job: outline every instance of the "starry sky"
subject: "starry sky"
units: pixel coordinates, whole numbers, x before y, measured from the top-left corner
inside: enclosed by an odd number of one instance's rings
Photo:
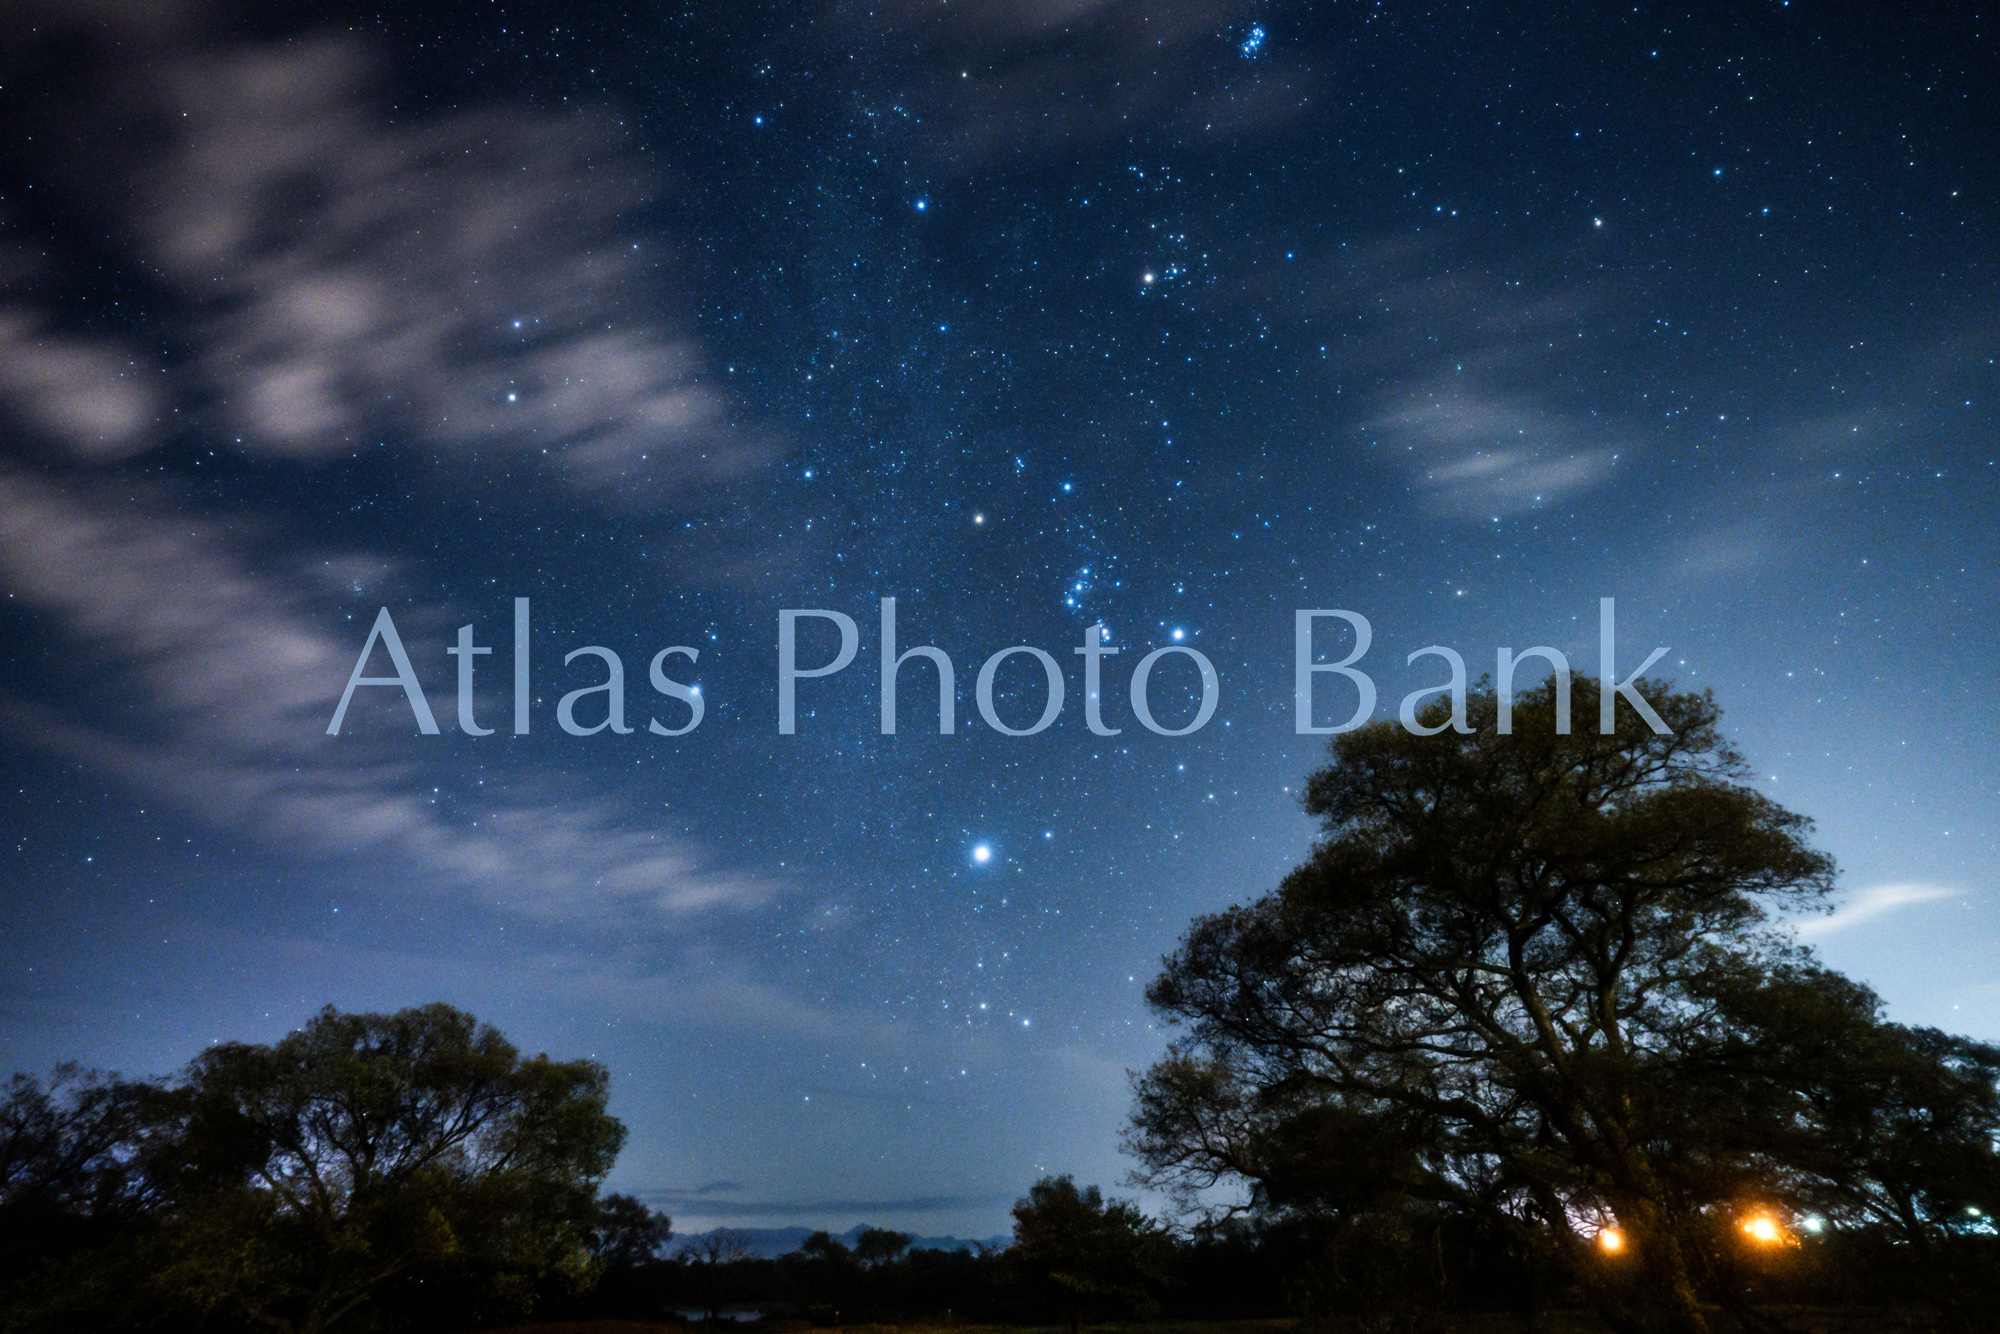
[[[2000,1039],[2000,728],[1993,621],[2000,606],[1994,38],[1977,6],[1783,3],[1429,7],[1386,0],[919,0],[621,5],[492,0],[250,7],[177,0],[13,0],[0,44],[0,1040],[10,1071],[67,1060],[157,1076],[215,1040],[273,1040],[314,1012],[451,1001],[533,1049],[603,1060],[631,1137],[611,1183],[671,1212],[678,1227],[873,1224],[986,1237],[1039,1174],[1119,1185],[1128,1075],[1162,1049],[1140,992],[1193,915],[1265,893],[1311,841],[1296,795],[1325,741],[1294,731],[1293,610],[1343,608],[1368,618],[1379,715],[1443,677],[1435,644],[1490,672],[1497,646],[1549,645],[1596,672],[1599,598],[1616,598],[1621,674],[1664,645],[1658,672],[1716,694],[1762,789],[1808,816],[1844,870],[1837,911],[1798,928],[1830,961],[1878,987],[1895,1019]],[[996,729],[977,702],[982,663],[1013,645],[1046,651],[1067,688],[1054,724],[1029,736]],[[1127,685],[1144,652],[1196,648],[1215,668],[1213,716],[1177,737],[1141,725]],[[779,611],[837,610],[858,626],[854,664],[798,683],[796,733],[777,729]],[[423,735],[399,688],[359,686],[336,737],[327,724],[385,606],[439,726]],[[896,735],[879,729],[880,602],[896,598],[898,646],[937,645],[955,669],[955,730],[942,736],[932,662],[901,669]],[[559,700],[607,675],[619,658],[628,733],[563,731]],[[1025,732],[1050,695],[1033,655],[994,667],[992,717]],[[1155,722],[1185,729],[1202,699],[1193,658],[1169,653],[1150,673]],[[513,732],[514,599],[530,600],[530,730]],[[1094,625],[1108,646],[1094,731],[1079,653]],[[798,663],[830,661],[835,624],[803,619]],[[651,684],[651,662],[700,692],[701,723]],[[1324,676],[1318,721],[1345,718],[1355,697]],[[459,663],[474,669],[475,736],[459,727]],[[602,690],[572,704],[582,727],[607,718]],[[1322,621],[1323,658],[1352,643]]]

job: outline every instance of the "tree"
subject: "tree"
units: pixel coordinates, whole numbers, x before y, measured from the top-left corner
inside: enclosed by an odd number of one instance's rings
[[[670,1218],[664,1213],[653,1210],[633,1196],[615,1193],[604,1197],[599,1205],[597,1221],[592,1231],[590,1249],[608,1269],[637,1270],[659,1262],[672,1235]]]
[[[1185,1032],[1139,1081],[1127,1146],[1143,1160],[1143,1180],[1191,1195],[1226,1178],[1249,1183],[1255,1208],[1353,1216],[1421,1203],[1510,1228],[1580,1281],[1618,1329],[1703,1331],[1695,1285],[1733,1207],[1786,1185],[1786,1173],[1754,1145],[1773,1126],[1728,1079],[1730,1045],[1763,1043],[1753,1004],[1726,1014],[1725,996],[1755,996],[1777,970],[1811,963],[1768,925],[1772,909],[1815,907],[1832,886],[1833,863],[1805,843],[1810,823],[1743,785],[1744,763],[1720,736],[1713,698],[1643,682],[1637,687],[1667,728],[1663,734],[1623,707],[1611,732],[1559,730],[1555,680],[1514,703],[1511,733],[1499,732],[1494,692],[1472,692],[1462,734],[1441,699],[1421,717],[1434,736],[1378,721],[1332,739],[1330,762],[1311,776],[1303,803],[1325,835],[1271,896],[1198,919],[1147,993],[1155,1009]],[[1578,681],[1577,719],[1596,719],[1597,686]],[[1732,1135],[1715,1134],[1720,1106],[1745,1109]],[[1613,1229],[1625,1243],[1615,1260],[1592,1242]]]
[[[824,1229],[809,1235],[785,1261],[789,1282],[804,1314],[815,1323],[839,1325],[844,1313],[851,1316],[855,1310],[859,1295],[860,1272],[851,1249]]]
[[[400,1281],[422,1274],[472,1280],[480,1295],[522,1307],[549,1275],[580,1285],[591,1277],[590,1228],[598,1219],[594,1191],[623,1141],[623,1127],[605,1111],[607,1073],[594,1062],[525,1058],[496,1031],[448,1005],[434,1004],[390,1014],[343,1014],[330,1007],[272,1046],[232,1043],[212,1048],[192,1062],[173,1095],[153,1170],[165,1198],[166,1249],[154,1280],[156,1289],[195,1311],[221,1313],[288,1334],[316,1334],[352,1315]]]
[[[1032,1300],[1057,1314],[1074,1333],[1086,1316],[1133,1313],[1147,1309],[1165,1278],[1170,1246],[1164,1234],[1130,1202],[1105,1201],[1096,1185],[1080,1191],[1068,1175],[1040,1180],[1013,1206],[1014,1242],[1008,1254],[1018,1278]]]
[[[588,1310],[602,1314],[641,1312],[654,1315],[669,1266],[664,1254],[672,1236],[670,1218],[630,1195],[613,1193],[602,1198],[587,1242],[599,1273],[588,1298]]]
[[[703,1310],[706,1320],[720,1319],[722,1307],[731,1299],[733,1271],[752,1256],[748,1237],[736,1231],[719,1228],[685,1239],[676,1250],[676,1255],[688,1280],[688,1288]]]
[[[158,1202],[144,1170],[145,1133],[163,1096],[160,1088],[66,1065],[59,1066],[47,1084],[21,1073],[12,1078],[0,1103],[0,1275],[0,1328],[80,1328],[105,1322],[131,1302],[134,1244],[145,1233],[146,1212]]]
[[[855,1260],[865,1269],[871,1270],[899,1261],[908,1251],[913,1239],[911,1234],[871,1227],[863,1229],[857,1237],[853,1251]]]
[[[1729,1092],[1707,1100],[1689,1138],[1762,1162],[1776,1179],[1770,1195],[1844,1236],[1838,1277],[1850,1288],[1858,1281],[1871,1297],[1925,1305],[1968,1328],[1986,1328],[2000,1285],[2000,1254],[1991,1220],[2000,1206],[2000,1048],[1930,1029],[1886,1023],[1872,990],[1806,960],[1793,960],[1755,976],[1743,970],[1712,991],[1718,1037],[1692,1056],[1692,1086]]]

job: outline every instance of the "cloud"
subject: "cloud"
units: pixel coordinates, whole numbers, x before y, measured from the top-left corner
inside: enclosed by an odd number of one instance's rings
[[[0,705],[0,724],[19,736],[76,757],[223,823],[255,831],[269,841],[325,854],[388,856],[423,883],[474,891],[491,904],[520,915],[560,920],[640,914],[680,917],[708,909],[757,906],[776,891],[767,880],[712,867],[699,847],[653,830],[628,827],[610,804],[559,799],[470,804],[448,819],[435,799],[438,782],[408,758],[360,740],[323,734],[357,647],[322,630],[312,581],[258,569],[230,528],[177,511],[166,492],[87,485],[64,487],[28,472],[0,469],[0,573],[19,600],[53,614],[80,652],[100,658],[143,722],[117,735],[85,720],[88,701],[51,705],[15,700]],[[392,566],[364,555],[339,560],[339,572],[392,580]]]
[[[861,1043],[893,1048],[907,1045],[909,1034],[875,1012],[807,1004],[783,993],[767,979],[745,975],[743,968],[696,945],[671,967],[661,967],[651,947],[634,945],[601,959],[554,953],[538,958],[522,972],[570,1001],[587,1000],[613,1013],[643,1022],[670,1022],[705,1028],[791,1034],[827,1044]]]
[[[599,495],[667,494],[738,473],[765,458],[764,444],[734,425],[691,337],[660,314],[668,297],[651,278],[663,257],[620,225],[656,188],[615,118],[601,112],[548,116],[496,109],[392,125],[374,109],[366,48],[341,36],[263,47],[234,47],[182,57],[163,75],[161,98],[178,111],[172,150],[140,180],[128,226],[146,262],[197,303],[198,363],[244,451],[306,460],[346,452],[383,434],[437,449],[546,463],[577,488]]]
[[[150,446],[162,404],[155,383],[158,370],[141,366],[138,356],[110,340],[73,337],[49,332],[32,308],[0,306],[0,400],[41,434],[51,437],[85,460],[106,461],[130,456]]]
[[[1592,314],[1607,304],[1601,278],[1579,285],[1538,275],[1576,272],[1575,256],[1502,270],[1479,258],[1458,259],[1443,241],[1408,235],[1305,257],[1298,269],[1255,279],[1211,299],[1353,330],[1330,348],[1328,375],[1347,383],[1366,382],[1372,407],[1358,431],[1385,464],[1403,475],[1434,512],[1476,522],[1561,505],[1607,483],[1621,457],[1636,448],[1634,431],[1600,415],[1596,400],[1576,388],[1598,380],[1611,352],[1626,350],[1615,332],[1593,327]]]
[[[107,106],[136,127],[100,155],[54,155],[42,165],[108,219],[108,241],[144,277],[172,372],[113,336],[64,328],[44,292],[61,287],[60,246],[0,243],[0,408],[26,439],[59,444],[64,454],[39,471],[0,464],[0,573],[20,607],[42,615],[88,668],[74,679],[118,692],[119,701],[0,699],[0,726],[224,823],[317,855],[385,859],[418,884],[466,889],[513,913],[548,918],[688,916],[768,902],[775,884],[716,864],[694,843],[635,824],[622,805],[548,793],[534,778],[512,781],[505,799],[436,799],[453,781],[425,756],[323,731],[360,641],[343,637],[358,592],[397,602],[398,561],[375,551],[306,551],[282,528],[253,514],[192,512],[182,493],[115,468],[167,438],[161,424],[176,412],[206,443],[275,461],[271,474],[310,483],[317,462],[364,446],[454,462],[454,475],[511,480],[545,504],[548,478],[574,495],[628,506],[685,501],[767,457],[766,441],[738,424],[660,280],[673,257],[626,225],[660,186],[611,111],[550,114],[503,107],[389,120],[374,95],[372,49],[343,34],[259,46],[217,36],[199,5],[29,2],[34,23],[0,35],[10,57],[59,29],[73,59],[69,112],[36,123],[49,140]],[[406,635],[431,612],[398,610]],[[146,157],[115,151],[143,140]]]
[[[1591,443],[1579,422],[1524,398],[1498,397],[1473,388],[1439,386],[1407,397],[1391,411],[1367,423],[1365,429],[1402,446],[1410,467],[1439,510],[1475,519],[1555,506],[1599,483],[1610,473],[1615,456],[1610,447]]]
[[[102,333],[82,334],[58,330],[26,293],[51,277],[45,254],[21,233],[14,218],[0,208],[0,416],[9,417],[39,441],[56,444],[72,459],[94,464],[115,461],[144,451],[154,443],[164,402],[162,369],[154,358]]]
[[[680,1195],[684,1197],[698,1197],[727,1192],[731,1194],[746,1189],[739,1183],[727,1180],[717,1180],[684,1190],[673,1188],[663,1188],[666,1192]]]
[[[1806,920],[1797,924],[1795,930],[1801,938],[1814,939],[1842,931],[1910,905],[1958,896],[1959,891],[1941,886],[1917,883],[1879,885],[1858,891],[1826,917]]]
[[[156,293],[161,336],[177,350],[171,378],[107,339],[70,334],[20,297],[0,305],[0,400],[38,433],[57,436],[77,459],[109,463],[152,446],[164,401],[174,398],[215,442],[266,458],[315,461],[382,446],[485,464],[486,475],[521,481],[552,475],[580,494],[629,506],[672,501],[753,469],[774,454],[767,435],[741,423],[676,307],[671,249],[627,224],[663,187],[612,110],[545,113],[504,106],[391,120],[376,95],[372,48],[342,33],[261,45],[217,38],[196,6],[95,4],[77,12],[35,3],[39,24],[0,41],[19,49],[58,30],[91,39],[75,51],[66,112],[36,125],[52,143],[115,106],[120,144],[145,139],[148,153],[56,153],[44,169],[111,218],[110,241]],[[18,288],[25,249],[0,256],[0,281]]]

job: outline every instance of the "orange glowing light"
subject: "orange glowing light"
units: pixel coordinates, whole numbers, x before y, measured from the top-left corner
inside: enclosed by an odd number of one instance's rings
[[[1783,1231],[1775,1220],[1767,1215],[1756,1215],[1743,1222],[1742,1229],[1750,1239],[1761,1244],[1772,1244],[1783,1240]]]
[[[1616,1253],[1622,1251],[1625,1244],[1625,1240],[1621,1232],[1615,1228],[1606,1227],[1597,1234],[1597,1241],[1601,1248],[1608,1253]]]

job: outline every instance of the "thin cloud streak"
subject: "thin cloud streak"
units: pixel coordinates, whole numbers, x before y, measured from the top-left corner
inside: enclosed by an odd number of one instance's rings
[[[15,700],[0,705],[0,724],[16,735],[77,758],[218,821],[331,855],[385,855],[440,886],[468,890],[513,913],[560,920],[638,909],[671,915],[764,903],[777,889],[763,878],[713,869],[700,849],[667,835],[626,826],[610,806],[561,800],[484,807],[454,824],[441,815],[418,763],[323,734],[355,652],[316,627],[309,596],[295,583],[257,570],[218,525],[178,514],[163,499],[115,501],[102,487],[63,488],[24,472],[0,470],[0,571],[19,598],[54,615],[88,651],[108,659],[122,686],[145,705],[146,735],[113,734],[78,719],[75,709]]]
[[[1320,252],[1275,272],[1242,262],[1242,280],[1199,290],[1190,300],[1255,316],[1335,324],[1347,331],[1325,349],[1328,389],[1360,390],[1364,414],[1340,421],[1384,467],[1401,476],[1429,510],[1455,520],[1478,522],[1560,507],[1610,483],[1624,456],[1638,452],[1644,433],[1629,421],[1603,415],[1574,387],[1594,380],[1609,334],[1591,324],[1615,276],[1584,286],[1538,279],[1526,264],[1513,279],[1475,262],[1456,262],[1443,241],[1407,234]],[[1573,272],[1575,264],[1549,264],[1550,271]]]
[[[1798,923],[1794,929],[1800,938],[1817,939],[1846,930],[1909,906],[1958,896],[1959,891],[1941,886],[1916,883],[1876,885],[1859,891],[1827,916]]]

